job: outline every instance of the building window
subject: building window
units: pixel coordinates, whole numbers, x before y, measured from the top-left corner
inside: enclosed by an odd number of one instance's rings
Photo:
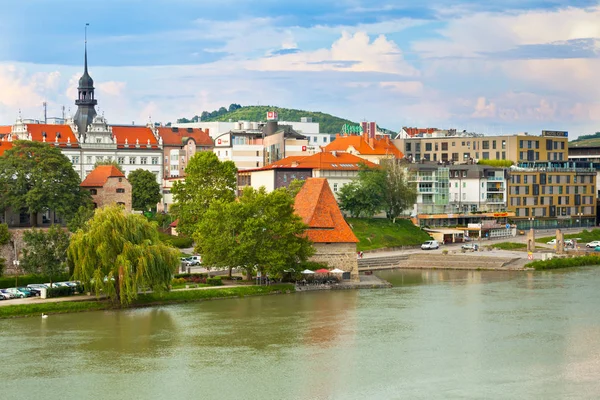
[[[171,171],[177,171],[179,169],[178,165],[174,164],[169,167],[171,167]]]
[[[116,193],[125,193],[125,189],[121,188],[117,188],[119,189],[116,189]]]
[[[446,142],[442,142],[442,147],[441,145],[442,151],[447,151],[448,149],[448,143]]]
[[[117,163],[120,164],[125,164],[125,157],[118,157],[117,159]]]
[[[486,149],[485,150],[489,149],[489,140],[485,140],[483,141],[482,142],[482,149]]]
[[[338,191],[338,185],[339,184],[335,183],[333,185],[333,191],[336,192]]]
[[[90,189],[90,194],[93,195],[97,195],[97,189]]]
[[[122,179],[124,178],[120,177],[118,179],[119,182],[122,182]]]
[[[327,143],[327,137],[323,137],[323,143]]]
[[[117,205],[123,207],[125,206],[125,203],[121,202],[118,202]]]
[[[73,156],[72,159],[72,163],[75,164],[79,164],[79,156]]]
[[[135,164],[136,162],[136,157],[129,157],[129,164]]]
[[[157,165],[158,163],[158,157],[153,157],[152,156],[151,161],[153,165]]]
[[[489,156],[489,152],[483,152],[482,154],[482,158],[484,159],[488,159],[490,158]]]
[[[103,156],[96,156],[96,162],[102,162],[103,160]]]
[[[86,159],[86,163],[88,164],[92,164],[92,158],[91,156],[87,156]]]
[[[140,164],[145,165],[147,164],[147,157],[141,157],[140,160]]]
[[[432,151],[432,144],[430,143],[426,143],[425,146],[425,148],[426,146],[425,151]]]

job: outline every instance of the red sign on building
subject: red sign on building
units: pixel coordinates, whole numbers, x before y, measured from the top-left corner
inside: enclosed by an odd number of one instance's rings
[[[278,118],[278,113],[274,111],[268,111],[267,114],[267,120],[277,120]]]

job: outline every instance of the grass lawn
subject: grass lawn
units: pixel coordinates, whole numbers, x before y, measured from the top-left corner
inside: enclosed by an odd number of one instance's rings
[[[263,286],[241,286],[233,288],[219,288],[200,290],[174,291],[161,294],[140,294],[137,299],[131,304],[130,308],[149,306],[190,302],[221,298],[239,297],[265,295],[289,291],[294,292],[296,287],[292,284],[279,284],[281,285]],[[14,317],[35,316],[39,316],[43,313],[53,314],[88,311],[114,309],[118,309],[122,307],[106,300],[100,300],[98,301],[71,301],[46,303],[24,304],[0,307],[0,319]]]
[[[600,240],[600,229],[594,229],[590,231],[586,230],[579,233],[567,234],[563,235],[565,239],[573,239],[580,238],[577,243],[584,244],[596,240]],[[538,238],[537,237],[536,242],[541,243],[546,243],[551,240],[556,238],[554,236],[550,236],[546,237]]]
[[[502,242],[500,243],[492,244],[491,247],[503,250],[526,250],[528,246],[524,243]],[[546,249],[546,247],[540,246],[535,246],[536,249]]]
[[[386,219],[380,218],[348,218],[347,221],[351,226],[355,234],[360,241],[357,247],[358,251],[370,250],[382,248],[419,245],[426,241],[431,239],[427,233],[414,225],[410,220],[398,219],[395,224]]]
[[[549,260],[540,260],[529,263],[524,266],[528,268],[533,268],[536,270],[544,270],[568,268],[576,267],[591,266],[596,266],[600,265],[600,256],[596,255],[588,255],[584,256],[565,258],[560,258],[556,257]]]

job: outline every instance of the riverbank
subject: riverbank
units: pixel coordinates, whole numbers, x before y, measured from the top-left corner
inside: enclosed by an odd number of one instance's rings
[[[242,286],[218,288],[199,288],[195,290],[180,290],[159,294],[141,294],[130,306],[124,307],[107,300],[90,300],[90,296],[82,296],[78,299],[74,297],[66,298],[62,301],[45,302],[44,300],[30,304],[8,305],[0,308],[0,319],[17,317],[38,316],[43,313],[51,314],[120,309],[135,308],[164,305],[239,297],[256,296],[294,292],[296,287],[292,284],[281,284],[269,286]]]
[[[584,255],[586,256],[572,257],[557,257],[547,260],[542,260],[536,261],[526,264],[526,267],[532,268],[536,270],[548,270],[569,268],[600,265],[600,256],[596,255]]]

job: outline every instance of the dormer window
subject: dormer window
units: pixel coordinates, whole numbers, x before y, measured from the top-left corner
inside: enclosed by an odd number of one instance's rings
[[[96,138],[96,143],[102,143],[102,139],[100,138]]]

